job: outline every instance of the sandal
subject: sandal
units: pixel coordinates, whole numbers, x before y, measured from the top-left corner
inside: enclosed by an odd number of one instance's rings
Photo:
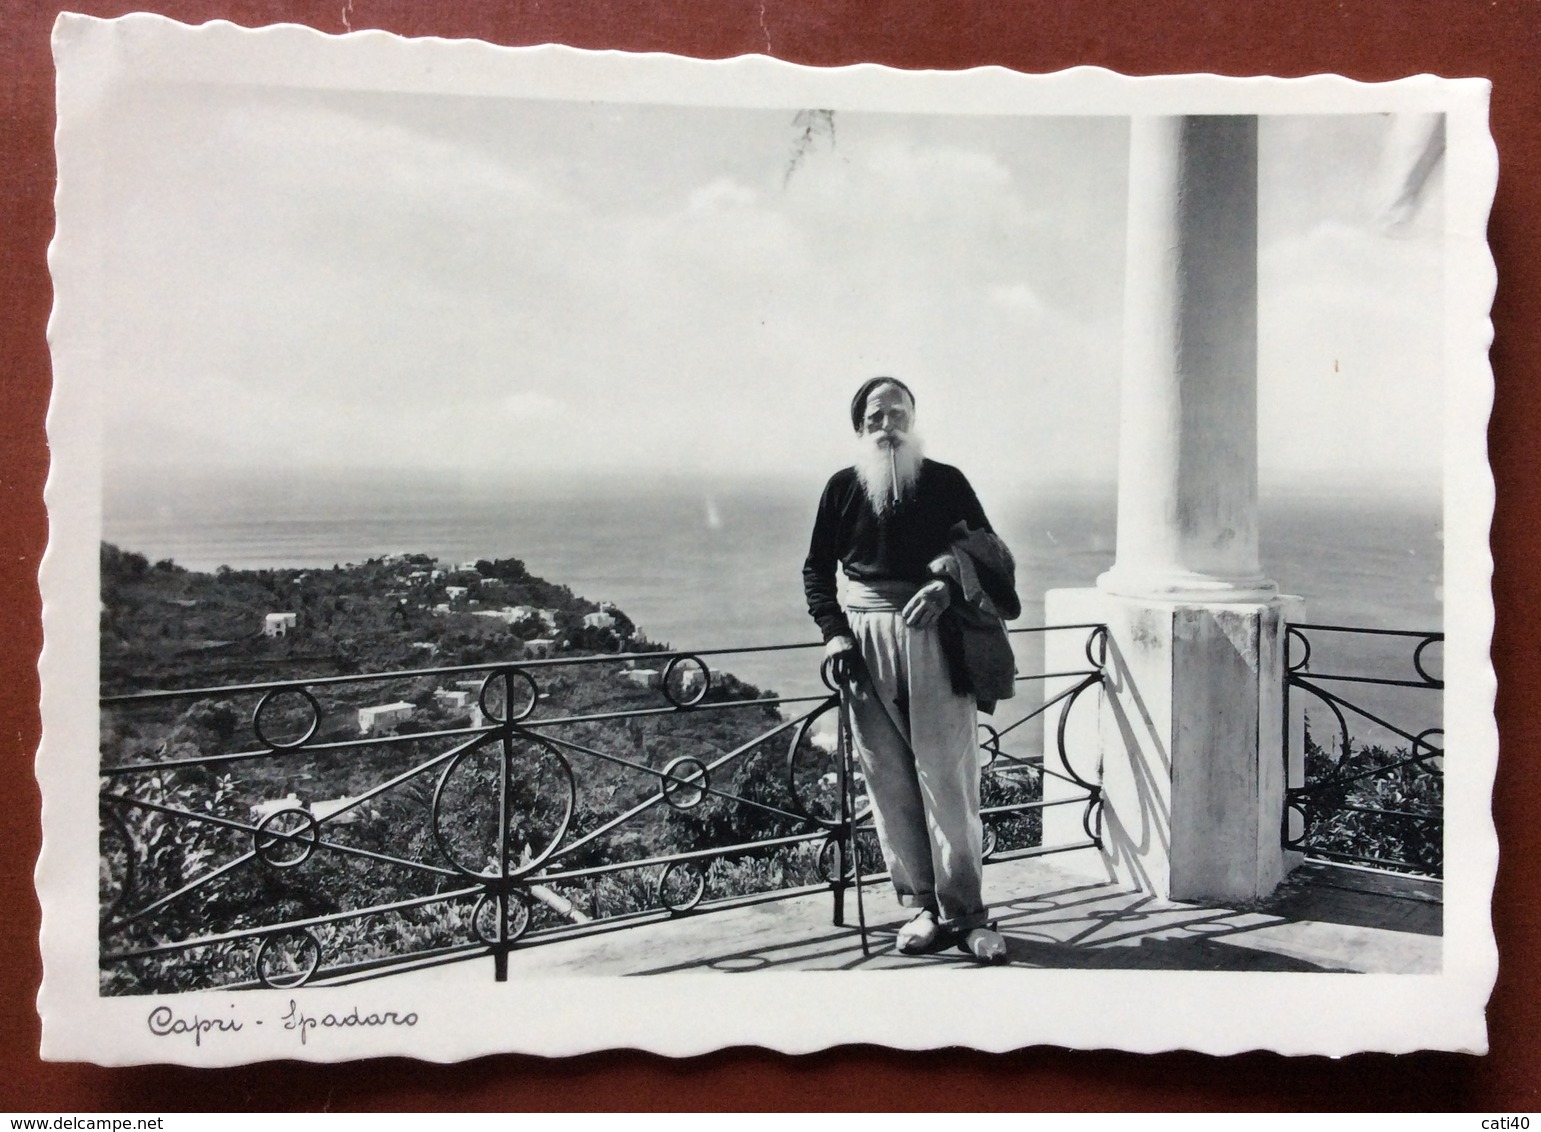
[[[933,912],[929,909],[923,909],[898,930],[896,950],[904,954],[922,954],[934,948],[940,935],[940,927]]]
[[[1004,963],[1009,957],[1005,939],[997,930],[997,923],[993,921],[986,925],[972,929],[962,934],[957,943],[958,948],[979,962],[992,965]]]

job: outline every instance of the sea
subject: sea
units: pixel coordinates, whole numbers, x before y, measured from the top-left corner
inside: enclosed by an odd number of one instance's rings
[[[651,638],[683,651],[816,642],[817,635],[803,602],[800,573],[821,484],[749,478],[521,480],[392,473],[283,473],[116,477],[104,490],[102,538],[122,548],[194,569],[333,566],[398,552],[425,553],[456,563],[481,558],[520,558],[530,571],[590,599],[613,601]],[[1442,626],[1442,520],[1439,500],[1365,492],[1295,490],[1266,492],[1259,503],[1262,565],[1285,592],[1305,598],[1310,622],[1388,629],[1439,630]],[[1043,624],[1045,590],[1089,586],[1114,562],[1116,511],[1113,486],[1069,485],[982,497],[992,522],[1017,556],[1023,627]],[[713,657],[712,665],[784,696],[818,693],[817,649]],[[1042,662],[1036,635],[1018,637],[1021,670]]]

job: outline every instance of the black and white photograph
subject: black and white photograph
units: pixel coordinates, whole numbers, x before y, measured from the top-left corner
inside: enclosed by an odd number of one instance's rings
[[[1497,174],[1481,80],[1268,80],[802,68],[758,56],[718,62],[214,24],[62,16],[56,28],[59,175],[43,663],[43,1056],[113,1063],[570,1053],[626,1046],[680,1055],[751,1043],[794,1053],[844,1043],[1325,1053],[1485,1048],[1483,1009],[1497,969],[1488,908],[1496,863],[1487,429],[1492,264],[1483,234]]]

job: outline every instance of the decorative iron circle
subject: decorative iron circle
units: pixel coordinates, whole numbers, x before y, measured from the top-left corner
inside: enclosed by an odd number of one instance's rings
[[[511,891],[505,894],[504,935],[501,941],[497,938],[498,898],[494,893],[483,893],[478,899],[473,910],[471,919],[473,930],[480,940],[490,945],[514,943],[522,937],[529,928],[531,918],[529,904],[521,891]]]
[[[492,671],[484,679],[478,694],[478,704],[484,717],[493,723],[501,726],[521,721],[532,714],[539,701],[538,685],[526,669],[518,668],[503,668]],[[515,677],[520,677],[528,689],[528,700],[517,714],[512,712]],[[500,714],[489,699],[489,695],[496,691],[498,683],[502,686],[503,710]]]
[[[1287,797],[1285,804],[1283,848],[1292,850],[1299,849],[1305,841],[1309,831],[1309,817],[1305,802],[1299,797]],[[1297,836],[1290,836],[1291,814],[1299,817],[1301,833]]]
[[[1106,625],[1098,625],[1089,633],[1083,650],[1089,664],[1094,668],[1100,670],[1105,669],[1108,638],[1108,631]],[[1092,655],[1094,646],[1096,647],[1096,656]]]
[[[1319,695],[1319,698],[1325,702],[1338,722],[1341,742],[1341,746],[1337,761],[1339,765],[1350,755],[1352,743],[1351,733],[1345,714],[1335,701]]]
[[[1311,646],[1309,638],[1294,626],[1288,626],[1286,631],[1285,644],[1285,665],[1287,673],[1293,673],[1308,670],[1311,654]],[[1291,661],[1294,650],[1293,645],[1298,640],[1303,650],[1299,661]]]
[[[881,857],[881,848],[875,837],[875,832],[871,827],[858,825],[848,861],[845,844],[837,834],[831,834],[821,845],[816,864],[818,877],[829,884],[835,882],[837,864],[840,868],[839,879],[849,881],[855,878],[855,867],[865,841],[870,863]]]
[[[309,810],[299,807],[287,807],[268,814],[259,824],[253,835],[253,848],[256,855],[264,864],[280,869],[295,867],[305,862],[313,853],[320,839],[319,822]]]
[[[1076,784],[1089,791],[1096,792],[1100,790],[1099,786],[1082,777],[1075,769],[1071,762],[1066,746],[1066,734],[1070,712],[1079,698],[1087,689],[1098,685],[1102,679],[1100,675],[1087,678],[1073,690],[1064,702],[1061,710],[1056,732],[1056,743],[1059,759],[1067,774]]]
[[[258,741],[272,751],[284,751],[297,749],[312,739],[318,731],[322,718],[322,709],[316,697],[306,688],[298,685],[268,690],[260,699],[253,713],[252,727]],[[269,737],[263,725],[264,713],[279,696],[298,695],[304,700],[310,711],[311,718],[307,728],[299,738],[291,741],[282,741]]]
[[[304,985],[313,977],[321,962],[321,947],[317,938],[308,930],[294,929],[263,937],[256,954],[254,964],[258,979],[266,987],[272,989],[290,989]],[[287,940],[295,940],[299,944],[289,955],[274,949]],[[276,963],[289,959],[288,970],[275,970]]]
[[[440,774],[433,796],[430,825],[436,845],[449,865],[464,876],[480,880],[515,877],[539,868],[560,845],[570,825],[576,804],[576,783],[566,758],[551,743],[525,733],[511,738],[490,737],[457,753]],[[494,764],[479,773],[472,759]],[[496,830],[501,810],[505,823],[501,836]],[[491,832],[474,827],[487,825],[490,810]],[[503,867],[505,856],[510,864],[505,874]]]
[[[1442,744],[1437,746],[1429,741],[1429,737],[1437,735],[1442,738],[1444,733],[1442,727],[1428,728],[1417,735],[1413,740],[1412,757],[1420,763],[1435,758],[1442,758],[1444,754]],[[1420,749],[1424,749],[1425,753],[1419,753]]]
[[[1437,678],[1430,675],[1423,666],[1423,655],[1426,649],[1433,645],[1442,645],[1444,640],[1444,634],[1433,634],[1424,638],[1415,649],[1413,656],[1413,666],[1420,678],[1433,688],[1444,688],[1443,678]]]
[[[99,846],[99,906],[103,920],[121,909],[133,891],[136,881],[136,870],[137,843],[118,813],[103,806],[100,813]],[[115,838],[121,842],[121,854],[115,856],[109,852],[109,838]],[[113,861],[121,861],[121,869],[114,868]],[[121,871],[121,881],[116,875]]]
[[[700,804],[705,797],[708,787],[708,769],[702,761],[692,756],[679,756],[669,762],[661,772],[663,797],[668,804],[679,810],[689,810]]]
[[[659,876],[657,891],[659,903],[673,914],[681,914],[692,910],[700,903],[705,894],[706,880],[705,872],[694,861],[674,861],[665,865]]]
[[[988,861],[998,849],[998,834],[992,825],[985,825],[983,832],[981,858]]]
[[[693,655],[683,654],[671,658],[662,675],[660,686],[665,697],[675,708],[687,708],[700,704],[709,692],[712,678],[710,670],[703,660]],[[681,693],[677,695],[672,685],[678,672]],[[685,667],[691,665],[695,668]]]
[[[1351,741],[1351,734],[1345,715],[1329,695],[1309,682],[1302,680],[1291,685],[1315,697],[1331,711],[1336,720],[1342,746],[1334,762],[1340,761],[1344,755],[1349,752]],[[1323,747],[1323,753],[1330,756],[1331,752],[1329,748]]]
[[[1098,787],[1094,796],[1089,800],[1086,808],[1083,812],[1082,819],[1083,830],[1087,833],[1088,837],[1098,849],[1103,848],[1103,838],[1102,834],[1104,805],[1104,800]]]
[[[837,836],[831,835],[824,842],[819,851],[817,862],[818,875],[827,883],[834,883],[837,879],[850,880],[855,876],[851,861],[847,859],[844,843]]]
[[[1000,753],[1000,733],[993,725],[981,722],[978,726],[978,730],[984,733],[984,737],[978,744],[979,750],[985,754],[979,764],[979,770],[984,771],[992,767]]]
[[[809,740],[809,734],[815,721],[838,706],[838,700],[831,697],[825,704],[805,717],[793,733],[788,750],[787,765],[787,789],[789,801],[795,811],[817,825],[832,829],[839,824],[839,803],[837,798],[832,810],[828,814],[814,813],[803,797],[798,786],[799,752],[809,749],[828,756],[832,770],[820,774],[820,781],[833,774],[837,794],[839,787],[839,762],[838,737],[835,752],[828,751]]]

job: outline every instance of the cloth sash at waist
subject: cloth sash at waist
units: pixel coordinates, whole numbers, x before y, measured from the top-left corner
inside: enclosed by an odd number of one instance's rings
[[[900,612],[921,586],[915,583],[899,580],[880,580],[865,582],[847,578],[844,606],[847,612]]]

